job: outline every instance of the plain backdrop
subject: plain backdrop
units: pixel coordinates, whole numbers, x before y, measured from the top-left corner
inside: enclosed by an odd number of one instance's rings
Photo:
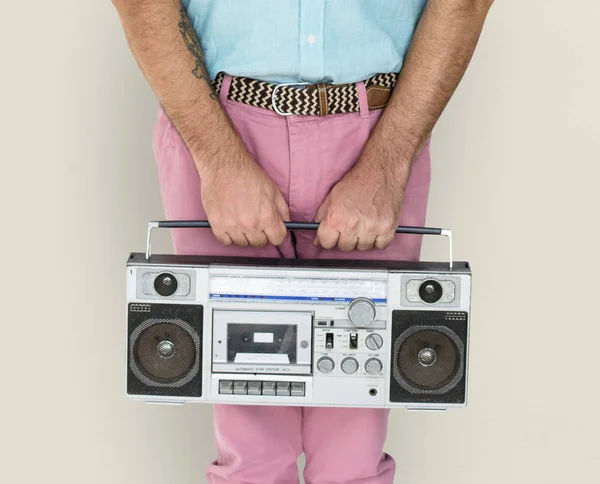
[[[392,411],[387,449],[398,461],[397,483],[496,484],[591,484],[600,482],[599,406],[600,278],[599,252],[600,108],[600,4],[593,0],[496,0],[471,67],[435,130],[432,147],[434,169],[428,225],[454,229],[456,259],[471,261],[474,272],[469,408],[440,414],[409,414],[402,410]],[[0,480],[7,483],[122,484],[188,484],[205,482],[204,469],[214,457],[210,406],[159,407],[129,402],[124,395],[125,367],[124,270],[128,252],[144,250],[146,222],[163,217],[150,138],[156,115],[156,100],[133,61],[111,0],[77,1],[61,0],[20,2],[0,0],[0,199],[1,203],[0,342],[1,407],[0,418]],[[444,241],[426,240],[423,259],[446,260]],[[157,237],[157,250],[170,251],[168,236]]]

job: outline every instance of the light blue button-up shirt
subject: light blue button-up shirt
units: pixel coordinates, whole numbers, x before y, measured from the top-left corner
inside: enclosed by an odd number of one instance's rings
[[[319,82],[348,83],[360,81],[378,73],[399,72],[416,26],[427,0],[182,0],[205,51],[207,67],[212,79],[220,70],[232,75],[249,77],[272,82]]]

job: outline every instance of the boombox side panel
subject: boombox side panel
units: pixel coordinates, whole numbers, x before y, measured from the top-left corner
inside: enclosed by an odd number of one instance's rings
[[[392,336],[390,352],[390,382],[389,399],[392,404],[466,404],[466,387],[468,340],[468,313],[463,311],[419,311],[393,310],[392,315]],[[413,385],[399,362],[400,349],[406,340],[406,335],[419,330],[440,333],[442,338],[452,342],[451,347],[457,354],[455,370],[449,380],[439,388],[428,389],[424,386]]]
[[[127,373],[127,395],[136,396],[197,397],[202,396],[203,346],[203,327],[204,309],[202,305],[151,303],[129,303],[128,308]],[[174,322],[188,336],[193,343],[195,350],[195,358],[189,371],[178,381],[160,382],[144,371],[136,357],[135,346],[142,336],[144,328],[149,328],[154,324],[168,324]],[[157,359],[157,367],[160,367],[160,359]]]

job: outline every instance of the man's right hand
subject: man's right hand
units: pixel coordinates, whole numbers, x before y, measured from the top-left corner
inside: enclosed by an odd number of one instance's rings
[[[279,189],[256,162],[247,155],[247,159],[235,165],[235,171],[226,169],[217,169],[211,172],[202,174],[202,202],[213,232],[218,241],[225,245],[263,247],[269,243],[278,246],[284,241],[287,231],[283,221],[289,221],[289,208]]]
[[[133,55],[168,116],[194,157],[202,184],[202,201],[214,234],[221,243],[229,245],[264,247],[268,242],[278,246],[285,240],[286,230],[283,221],[289,220],[289,209],[280,191],[248,153],[221,105],[210,81],[201,44],[180,0],[112,0],[119,13]]]

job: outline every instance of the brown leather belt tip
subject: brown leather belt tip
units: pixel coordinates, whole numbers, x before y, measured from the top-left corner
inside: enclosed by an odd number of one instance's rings
[[[324,116],[332,114],[359,112],[360,108],[357,84],[327,84],[323,83],[313,84],[296,83],[292,84],[275,84],[243,77],[233,77],[227,99],[256,107],[271,110],[283,115],[310,116]],[[364,81],[367,94],[367,103],[370,110],[380,109],[386,106],[397,80],[397,73],[389,73],[376,75]],[[225,73],[219,73],[213,82],[215,90],[219,94]]]

